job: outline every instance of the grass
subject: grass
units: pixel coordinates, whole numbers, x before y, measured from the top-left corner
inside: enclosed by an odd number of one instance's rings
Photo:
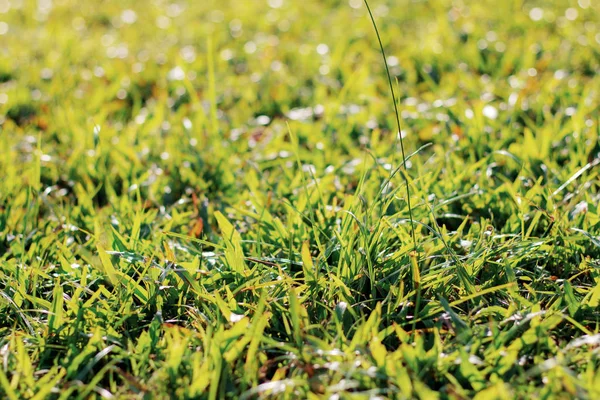
[[[0,395],[9,399],[80,398],[448,398],[600,398],[600,227],[598,166],[600,158],[600,10],[595,1],[371,1],[400,111],[407,161],[402,162],[394,109],[377,39],[364,4],[357,0],[149,2],[0,1]]]

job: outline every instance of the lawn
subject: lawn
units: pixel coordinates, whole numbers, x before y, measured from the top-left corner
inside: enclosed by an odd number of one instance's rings
[[[254,0],[150,1],[0,0],[0,398],[12,399],[195,399],[413,399],[600,399],[600,3],[595,0],[411,0],[369,0],[385,54],[381,52],[375,29],[363,0]],[[397,101],[400,135],[390,85]]]

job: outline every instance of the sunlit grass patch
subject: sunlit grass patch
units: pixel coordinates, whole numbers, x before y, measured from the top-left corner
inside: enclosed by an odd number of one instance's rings
[[[396,118],[378,42],[363,1],[294,1],[114,2],[77,4],[73,2],[0,2],[0,385],[0,397],[11,398],[527,398],[597,398],[600,379],[598,356],[600,288],[599,175],[599,8],[593,1],[517,2],[371,1],[397,101],[406,160],[401,155]]]

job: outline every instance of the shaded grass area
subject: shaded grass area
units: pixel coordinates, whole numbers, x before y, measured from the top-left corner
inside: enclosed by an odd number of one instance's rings
[[[7,398],[325,398],[595,398],[599,396],[600,219],[598,210],[600,22],[598,5],[589,1],[522,2],[372,1],[401,111],[408,161],[403,170],[394,113],[376,39],[365,8],[360,1],[259,1],[153,2],[113,1],[80,4],[66,0],[53,3],[0,2],[0,252],[0,394]],[[404,179],[411,190],[417,252],[413,248]]]

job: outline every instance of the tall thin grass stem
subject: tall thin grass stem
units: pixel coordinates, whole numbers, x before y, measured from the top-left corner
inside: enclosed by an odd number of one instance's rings
[[[390,90],[393,102],[399,138],[404,168],[406,172],[405,182],[407,194],[407,202],[409,211],[409,215],[411,223],[411,231],[414,251],[417,251],[417,244],[412,209],[409,183],[407,178],[408,174],[405,152],[400,121],[399,113],[391,76],[387,62],[387,59],[377,25],[367,0],[364,1],[374,28],[376,33],[384,63],[388,80]]]

